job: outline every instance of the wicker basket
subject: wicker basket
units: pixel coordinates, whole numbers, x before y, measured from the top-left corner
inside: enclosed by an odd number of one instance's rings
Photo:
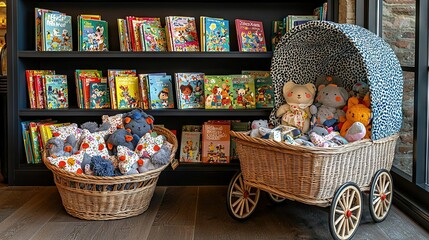
[[[44,163],[53,173],[54,180],[60,194],[64,208],[71,215],[81,219],[90,220],[108,220],[119,219],[138,215],[146,211],[149,205],[155,189],[159,175],[168,165],[168,164],[160,168],[139,174],[114,177],[100,177],[81,174],[80,175],[63,170],[56,167],[49,163],[47,159],[43,158]],[[154,131],[160,135],[164,135],[173,146],[172,152],[170,156],[170,161],[174,158],[178,145],[175,135],[165,128],[155,126]]]
[[[235,137],[243,178],[246,184],[291,200],[295,200],[303,203],[320,206],[329,206],[335,192],[341,185],[349,181],[354,182],[360,187],[362,191],[369,190],[372,178],[378,169],[385,169],[390,170],[393,161],[398,134],[378,140],[363,140],[336,147],[327,148],[293,145],[266,139],[254,138],[243,133],[231,131],[231,135]]]

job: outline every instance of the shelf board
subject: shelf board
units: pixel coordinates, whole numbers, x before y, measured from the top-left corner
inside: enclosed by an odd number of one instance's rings
[[[216,110],[194,109],[164,109],[162,110],[145,110],[145,112],[154,116],[168,116],[177,117],[181,116],[204,117],[220,117],[218,116],[227,117],[258,117],[267,116],[271,113],[271,109],[260,109],[238,110]],[[131,111],[131,109],[116,110],[112,109],[86,109],[71,108],[67,109],[57,109],[53,110],[41,109],[23,109],[19,111],[19,116],[24,117],[30,117],[49,116],[56,117],[79,116],[90,116],[113,115],[117,114]]]
[[[199,58],[224,59],[247,59],[251,58],[264,59],[269,59],[273,56],[272,52],[240,52],[236,51],[228,52],[123,52],[119,51],[97,52],[82,52],[78,51],[62,52],[34,51],[18,51],[18,57],[21,58],[90,58],[119,58],[117,59],[126,58],[126,59],[133,58],[146,58],[150,59],[155,58],[194,58],[201,59]]]

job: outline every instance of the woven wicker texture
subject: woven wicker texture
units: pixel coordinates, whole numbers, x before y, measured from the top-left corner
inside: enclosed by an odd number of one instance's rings
[[[397,134],[376,141],[364,140],[337,147],[326,148],[316,147],[307,147],[288,144],[271,140],[250,137],[243,133],[231,131],[231,135],[235,137],[243,178],[246,184],[291,200],[295,200],[303,203],[320,206],[329,206],[336,190],[343,184],[347,182],[354,182],[360,187],[362,191],[369,190],[372,178],[377,170],[384,169],[390,170],[394,156]]]
[[[43,162],[53,173],[55,183],[61,196],[62,202],[64,207],[69,214],[81,219],[92,220],[109,220],[125,218],[141,214],[148,209],[151,200],[156,186],[159,175],[168,165],[140,174],[128,175],[113,177],[101,177],[72,173],[58,168],[50,164],[48,160],[44,157]],[[175,135],[165,128],[155,126],[154,131],[160,135],[164,135],[173,146],[172,152],[170,156],[170,162],[174,158],[178,145]]]

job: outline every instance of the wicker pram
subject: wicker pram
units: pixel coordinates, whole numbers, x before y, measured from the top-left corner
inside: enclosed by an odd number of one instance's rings
[[[349,239],[354,235],[359,224],[363,208],[362,191],[370,191],[370,214],[376,222],[383,221],[390,210],[392,199],[393,183],[389,172],[393,161],[396,142],[402,122],[402,89],[403,85],[402,72],[398,61],[393,51],[383,40],[367,30],[354,25],[314,21],[294,28],[282,38],[274,53],[271,68],[276,103],[269,120],[277,126],[278,120],[275,116],[275,112],[285,101],[282,94],[282,88],[286,81],[293,81],[300,84],[315,83],[316,78],[322,74],[338,76],[346,89],[351,89],[354,83],[362,81],[369,85],[373,116],[371,140],[363,140],[342,146],[327,148],[298,146],[267,139],[252,138],[243,133],[230,131],[235,139],[240,162],[241,171],[234,176],[228,189],[227,204],[228,211],[233,218],[240,220],[248,218],[253,212],[259,198],[259,190],[267,191],[273,201],[280,202],[285,199],[294,200],[304,203],[324,207],[331,205],[329,217],[330,232],[335,239]]]
[[[119,219],[139,215],[148,209],[151,200],[160,174],[168,165],[140,174],[126,175],[114,177],[103,177],[72,173],[54,166],[44,156],[43,160],[48,169],[52,171],[55,183],[60,194],[64,208],[70,215],[87,220],[108,220]],[[155,126],[154,131],[160,135],[164,135],[169,143],[173,145],[172,151],[170,157],[170,162],[174,158],[178,145],[177,139],[173,133],[166,128]]]

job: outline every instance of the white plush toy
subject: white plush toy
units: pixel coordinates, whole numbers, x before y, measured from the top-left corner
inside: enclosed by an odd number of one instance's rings
[[[267,120],[263,120],[261,119],[259,120],[254,120],[251,125],[251,129],[250,134],[251,137],[257,137],[259,138],[270,132],[270,129],[269,129]]]
[[[292,81],[288,81],[283,87],[283,93],[286,103],[279,107],[276,113],[276,117],[281,117],[281,122],[283,125],[292,126],[298,128],[302,133],[306,133],[310,127],[310,122],[311,114],[309,108],[313,103],[316,91],[316,88],[314,84],[310,83],[304,85],[296,84]]]

